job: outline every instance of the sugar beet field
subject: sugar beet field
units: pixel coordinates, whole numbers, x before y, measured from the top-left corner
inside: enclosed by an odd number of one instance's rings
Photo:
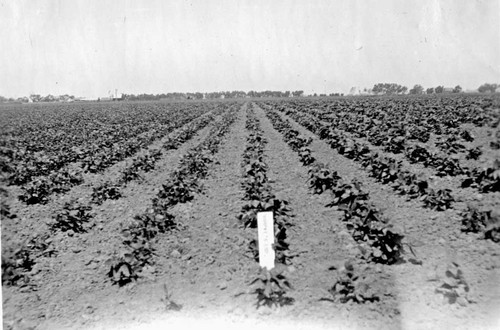
[[[437,97],[293,98],[281,99],[166,102],[86,103],[2,106],[0,112],[2,185],[1,190],[2,288],[4,329],[107,329],[207,327],[214,325],[277,329],[491,329],[500,327],[500,97],[489,95],[456,95]],[[257,212],[273,211],[276,265],[270,272],[259,267]]]

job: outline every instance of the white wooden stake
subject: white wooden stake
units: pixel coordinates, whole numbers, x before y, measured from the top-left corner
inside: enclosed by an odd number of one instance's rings
[[[272,246],[274,243],[274,229],[273,212],[258,212],[257,217],[258,231],[259,253],[259,263],[262,268],[267,268],[267,270],[273,269],[275,265],[274,263],[275,259],[275,252]]]

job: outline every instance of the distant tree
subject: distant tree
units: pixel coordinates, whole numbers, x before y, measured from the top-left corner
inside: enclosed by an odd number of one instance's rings
[[[304,91],[299,90],[301,91],[296,91],[292,92],[292,95],[295,97],[302,97],[304,93]]]
[[[426,91],[427,94],[433,94],[434,92],[434,88],[430,87],[432,88],[427,88]]]
[[[408,90],[409,89],[405,86],[403,86],[399,85],[397,88],[397,94],[405,94]]]
[[[418,95],[423,94],[424,88],[420,85],[416,84],[418,85],[416,85],[411,89],[410,89],[409,93],[411,94]]]
[[[435,92],[436,94],[440,94],[444,92],[444,86],[439,86],[435,88]]]
[[[461,93],[462,91],[462,90],[461,86],[458,85],[453,89],[453,93]]]
[[[54,96],[50,94],[48,95],[44,97],[43,97],[41,101],[46,102],[54,102],[56,100],[55,96]]]
[[[484,93],[489,92],[494,93],[499,86],[500,88],[500,84],[494,84],[486,83],[482,85],[481,85],[478,89],[479,92]]]
[[[372,91],[373,93],[378,94],[388,95],[397,94],[404,94],[408,90],[407,87],[394,83],[378,83],[373,86]]]
[[[34,102],[40,102],[42,99],[41,95],[37,94],[31,94],[29,98]]]

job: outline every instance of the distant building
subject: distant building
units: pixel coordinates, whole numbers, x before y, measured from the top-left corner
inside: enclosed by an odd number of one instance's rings
[[[120,101],[124,100],[124,96],[122,93],[118,94],[116,88],[114,94],[110,91],[108,91],[108,96],[104,97],[100,97],[96,100],[99,101]]]
[[[124,100],[124,97],[122,93],[118,94],[115,94],[114,98],[113,96],[112,99],[114,101],[120,101]]]

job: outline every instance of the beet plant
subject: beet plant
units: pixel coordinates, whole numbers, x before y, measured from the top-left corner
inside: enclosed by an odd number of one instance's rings
[[[457,303],[462,306],[466,306],[468,302],[472,301],[468,298],[469,286],[465,280],[464,276],[462,271],[457,263],[454,262],[448,266],[444,276],[446,277],[442,280],[442,284],[436,289],[436,292],[441,294],[447,299],[449,304]]]
[[[478,146],[478,147],[467,149],[466,158],[467,159],[474,160],[478,160],[482,153],[481,147]]]
[[[106,259],[105,265],[108,269],[107,275],[108,275],[113,283],[122,286],[127,284],[138,278],[135,267],[133,266],[134,262],[134,258],[132,254],[128,253],[123,253],[119,256],[114,256],[107,260]]]
[[[23,192],[19,197],[19,199],[29,205],[32,204],[46,204],[49,200],[49,196],[52,191],[52,187],[50,183],[45,180],[37,179],[22,187]]]
[[[29,284],[29,273],[35,264],[31,252],[29,248],[20,244],[17,244],[4,249],[2,249],[2,283],[9,286],[18,285],[23,286]]]
[[[51,230],[60,230],[64,232],[69,231],[76,233],[81,233],[86,232],[86,228],[84,226],[85,223],[89,222],[93,215],[88,212],[92,210],[91,206],[84,205],[79,202],[73,199],[72,201],[65,203],[62,210],[53,218],[54,222],[51,223]]]
[[[106,181],[97,187],[93,187],[92,197],[92,201],[100,206],[105,200],[111,199],[112,200],[116,200],[122,197],[120,190],[118,185],[116,185],[109,181]]]
[[[309,185],[310,189],[312,189],[314,194],[321,194],[326,191],[332,189],[337,183],[340,178],[336,172],[332,172],[327,166],[321,163],[316,163],[310,167],[308,172],[309,174]]]
[[[466,232],[483,233],[485,239],[490,239],[495,242],[500,242],[500,212],[493,210],[479,210],[478,208],[469,205],[466,210],[465,210],[460,213],[462,225],[462,231]]]
[[[256,286],[253,293],[257,294],[257,300],[256,307],[266,306],[269,307],[290,305],[294,303],[294,299],[286,296],[288,290],[293,289],[293,288],[286,276],[283,274],[283,270],[279,270],[275,267],[269,271],[265,268],[261,268],[258,275],[256,277],[250,284]]]
[[[421,197],[421,201],[423,201],[425,207],[429,208],[436,211],[444,211],[448,209],[452,208],[452,204],[455,200],[451,194],[451,189],[443,189],[435,190],[431,188],[428,190],[428,194]]]
[[[362,303],[379,301],[385,294],[384,287],[378,283],[379,277],[369,265],[356,265],[351,262],[347,261],[342,269],[338,271],[336,280],[333,286],[329,289],[329,293],[332,295],[332,299],[324,298],[321,300],[329,300],[334,302],[347,303],[351,301],[358,304]]]
[[[122,185],[129,183],[129,182],[137,180],[142,179],[142,177],[139,173],[139,171],[138,167],[132,165],[124,169],[121,173],[121,175],[119,179],[119,184]]]

